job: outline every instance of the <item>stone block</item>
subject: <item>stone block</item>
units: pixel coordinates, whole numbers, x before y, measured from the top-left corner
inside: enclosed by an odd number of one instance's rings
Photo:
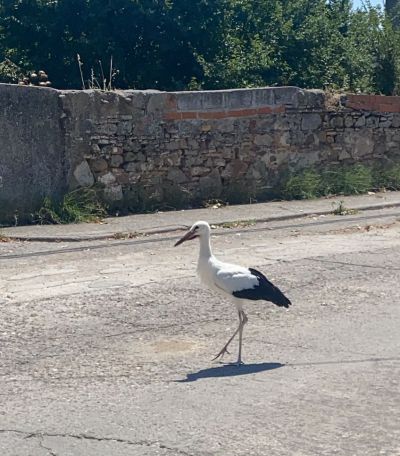
[[[98,177],[98,182],[99,182],[107,187],[115,183],[116,182],[116,178],[114,174],[110,172],[107,173]]]
[[[232,160],[231,162],[227,164],[226,168],[221,171],[221,177],[224,178],[234,179],[242,176],[246,173],[248,168],[248,164],[240,160]]]
[[[180,166],[181,162],[181,155],[183,155],[179,152],[173,152],[175,153],[171,153],[164,159],[164,163],[168,166]]]
[[[115,123],[107,123],[97,127],[96,131],[98,134],[109,135],[115,135],[117,132],[117,124]]]
[[[269,146],[272,144],[273,140],[273,138],[268,134],[259,134],[254,136],[254,144],[260,146]]]
[[[201,196],[206,198],[208,197],[217,198],[221,195],[222,191],[222,184],[221,177],[217,169],[214,169],[210,174],[206,176],[200,177],[199,182],[199,192]]]
[[[96,155],[100,154],[101,150],[98,144],[96,143],[95,143],[91,145],[91,152],[95,155]]]
[[[126,140],[125,140],[123,144],[123,152],[128,152],[132,151],[137,150],[139,146],[138,143],[137,139],[130,138]]]
[[[343,149],[339,151],[339,159],[340,161],[347,160],[351,158],[351,155],[344,149]]]
[[[123,152],[123,151],[122,147],[114,146],[112,146],[111,150],[111,154],[115,155],[120,154],[124,153]]]
[[[232,109],[241,109],[251,107],[253,104],[253,94],[251,89],[238,89],[224,92],[223,104],[225,109],[229,110]]]
[[[212,127],[211,124],[207,123],[203,123],[201,126],[201,131],[203,132],[207,132],[211,131]]]
[[[252,105],[256,107],[271,106],[275,104],[274,92],[274,88],[261,88],[257,89],[253,89],[251,90],[252,96]]]
[[[142,176],[138,173],[136,172],[130,172],[128,173],[129,179],[129,183],[133,184],[139,182],[141,177]]]
[[[177,139],[179,140],[172,140],[165,143],[165,147],[166,149],[171,151],[174,150],[178,150],[183,148],[187,148],[186,143],[184,140]]]
[[[359,128],[365,126],[366,122],[366,120],[364,115],[363,115],[358,118],[357,119],[354,124],[354,127]]]
[[[299,93],[302,91],[297,87],[293,87],[287,86],[289,87],[277,87],[273,88],[274,98],[274,104],[287,106],[289,108],[297,108],[299,104]]]
[[[193,166],[191,170],[191,175],[194,176],[202,176],[206,175],[210,172],[210,168],[205,167],[201,166]]]
[[[133,128],[133,126],[132,122],[128,121],[122,121],[117,124],[117,128],[116,133],[118,135],[128,135],[132,132]]]
[[[117,183],[124,185],[128,184],[129,182],[129,175],[125,170],[117,168],[116,168],[112,170],[112,172],[116,179]]]
[[[199,92],[180,92],[176,94],[177,105],[178,111],[201,111],[203,108],[203,101],[201,96],[199,96]]]
[[[94,177],[90,169],[88,162],[84,159],[75,169],[73,173],[75,179],[79,187],[89,187],[93,185],[94,183]]]
[[[112,203],[123,200],[123,195],[122,186],[119,184],[115,184],[117,185],[112,185],[107,187],[103,189],[103,192],[104,198],[107,202]]]
[[[346,128],[350,128],[353,127],[354,123],[354,118],[351,116],[349,115],[344,118],[344,125]]]
[[[213,159],[213,165],[216,167],[225,167],[226,165],[226,161],[225,159],[221,157],[218,157]]]
[[[323,90],[316,89],[314,90],[300,90],[298,94],[299,107],[318,110],[324,110],[325,106],[325,94]]]
[[[253,163],[250,166],[247,172],[246,177],[250,179],[251,180],[260,180],[266,177],[266,165],[264,161],[258,160]]]
[[[202,109],[204,111],[211,110],[220,111],[224,109],[225,100],[226,92],[224,91],[205,91],[200,94]]]
[[[344,118],[340,115],[334,115],[330,120],[330,126],[333,128],[339,128],[339,129],[344,127]]]
[[[146,102],[146,114],[152,113],[158,116],[158,113],[164,111],[169,108],[167,107],[168,99],[168,94],[161,92],[150,92],[150,91],[145,94]]]
[[[124,158],[120,155],[112,155],[110,161],[110,166],[114,168],[117,168],[123,164],[124,160]]]
[[[182,170],[178,168],[170,168],[167,175],[167,179],[177,184],[185,183],[189,180],[188,178]]]
[[[124,152],[123,158],[124,162],[126,162],[128,163],[136,160],[136,154],[132,152],[126,152],[125,154]]]
[[[97,158],[99,159],[95,159],[90,162],[90,167],[92,171],[97,173],[105,171],[108,167],[108,164],[106,160],[101,158]]]
[[[387,128],[391,127],[392,121],[389,119],[385,119],[381,118],[379,122],[379,128]]]
[[[321,127],[322,123],[322,118],[320,114],[316,113],[304,113],[302,118],[301,129],[304,130],[315,130]]]
[[[375,115],[371,115],[366,118],[366,126],[372,128],[377,128],[379,124],[379,117]]]
[[[393,114],[392,123],[392,128],[399,128],[400,126],[400,114]]]
[[[371,132],[357,131],[355,133],[344,138],[345,142],[345,146],[346,150],[351,151],[352,158],[360,158],[372,154],[374,147],[374,143]]]
[[[289,131],[283,131],[279,133],[275,133],[274,138],[274,144],[278,147],[285,147],[290,146],[291,136],[291,132]]]

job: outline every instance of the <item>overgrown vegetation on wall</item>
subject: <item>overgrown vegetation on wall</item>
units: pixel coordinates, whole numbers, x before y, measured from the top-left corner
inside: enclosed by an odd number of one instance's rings
[[[32,214],[31,222],[35,224],[57,224],[87,222],[97,221],[109,214],[132,212],[153,212],[157,210],[172,210],[192,207],[217,207],[227,204],[245,204],[270,200],[311,199],[321,197],[362,194],[371,191],[400,190],[400,165],[380,166],[374,165],[368,166],[360,165],[332,167],[322,170],[309,168],[297,173],[287,174],[273,190],[265,194],[258,194],[238,182],[225,190],[221,198],[196,198],[185,190],[175,187],[162,203],[153,198],[151,194],[139,191],[132,205],[122,208],[110,207],[102,201],[100,188],[79,189],[65,195],[62,201],[56,202],[48,197],[44,199],[42,206],[39,210]]]
[[[284,181],[279,191],[280,196],[284,199],[307,199],[335,195],[352,195],[365,193],[369,191],[390,190],[400,190],[400,165],[396,164],[384,167],[375,165],[371,166],[358,164],[350,166],[330,167],[322,170],[317,170],[313,168],[306,169],[300,172],[288,176]]]
[[[334,87],[347,90],[391,94],[399,93],[400,42],[399,35],[383,11],[369,4],[358,10],[353,10],[350,0],[165,0],[148,0],[144,1],[124,0],[109,1],[99,0],[13,0],[0,3],[0,63],[0,82],[16,82],[19,76],[35,69],[46,70],[54,86],[60,88],[81,88],[82,83],[76,58],[77,54],[81,56],[83,74],[86,81],[101,71],[99,61],[109,62],[112,55],[115,67],[119,72],[114,82],[118,88],[207,89],[277,85],[293,85],[312,88]]]
[[[33,213],[31,222],[35,224],[61,224],[68,223],[91,222],[99,220],[107,215],[107,206],[102,200],[98,188],[81,188],[68,193],[63,197],[61,201],[56,201],[50,197],[44,198],[41,208]]]

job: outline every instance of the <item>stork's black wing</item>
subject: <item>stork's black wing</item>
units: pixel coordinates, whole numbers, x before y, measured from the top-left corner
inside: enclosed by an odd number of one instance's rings
[[[269,301],[279,306],[287,308],[291,305],[291,301],[274,285],[260,272],[254,269],[249,268],[249,270],[253,276],[257,277],[258,281],[258,285],[252,288],[235,291],[231,294],[236,297],[241,299],[258,300],[264,300]]]

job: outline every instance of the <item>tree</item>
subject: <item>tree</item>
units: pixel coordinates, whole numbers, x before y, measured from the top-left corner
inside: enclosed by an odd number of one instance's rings
[[[387,15],[391,20],[394,28],[399,28],[400,24],[400,4],[399,0],[386,0],[385,3],[385,8]]]
[[[119,69],[114,85],[120,88],[156,88],[166,90],[180,90],[190,88],[224,88],[269,85],[295,85],[312,88],[330,87],[356,91],[395,93],[398,87],[399,61],[399,34],[387,20],[387,14],[371,6],[353,11],[351,0],[71,0],[0,0],[0,62],[9,62],[0,67],[0,79],[15,82],[15,68],[21,67],[24,71],[44,69],[56,88],[78,88],[82,86],[76,55],[80,54],[85,80],[90,79],[92,72],[99,77],[101,60],[105,74],[112,56],[114,67]]]

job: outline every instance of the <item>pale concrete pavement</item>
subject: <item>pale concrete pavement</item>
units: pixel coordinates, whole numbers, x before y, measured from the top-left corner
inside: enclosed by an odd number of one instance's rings
[[[240,368],[210,362],[237,325],[236,314],[230,303],[201,288],[195,275],[196,243],[188,243],[173,249],[173,241],[179,233],[156,235],[138,239],[94,241],[76,243],[14,242],[0,243],[0,281],[2,318],[0,322],[0,454],[7,456],[213,455],[306,456],[315,455],[400,456],[400,286],[399,279],[400,229],[398,209],[386,209],[339,217],[331,215],[213,231],[215,253],[225,259],[260,268],[291,297],[294,305],[288,313],[265,303],[248,305],[249,322],[244,331],[244,359],[248,364]],[[235,360],[235,347],[225,361]]]

